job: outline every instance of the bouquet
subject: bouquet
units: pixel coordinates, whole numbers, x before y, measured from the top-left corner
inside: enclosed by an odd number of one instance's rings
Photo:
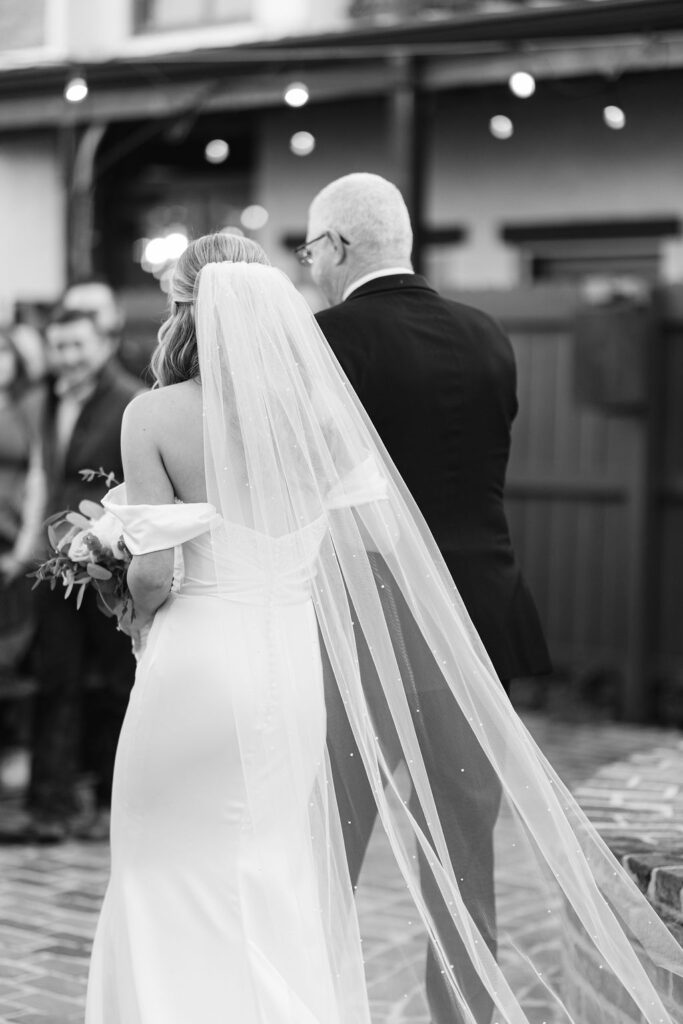
[[[132,599],[127,583],[127,572],[132,556],[124,543],[120,521],[97,501],[85,500],[80,502],[78,512],[65,510],[54,514],[46,521],[48,538],[54,554],[29,575],[37,580],[33,589],[43,582],[48,582],[53,590],[60,581],[65,589],[65,599],[77,588],[76,605],[80,608],[86,588],[92,587],[96,589],[98,606],[105,615],[117,617],[119,629],[132,633],[131,625],[135,615]],[[91,482],[96,478],[103,478],[109,488],[117,483],[114,475],[100,470],[83,469],[79,473],[84,480]]]

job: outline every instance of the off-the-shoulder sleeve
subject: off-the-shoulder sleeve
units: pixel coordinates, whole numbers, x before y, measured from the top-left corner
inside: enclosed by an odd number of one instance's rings
[[[153,505],[145,504],[130,505],[126,503],[125,483],[109,490],[102,502],[105,508],[119,520],[126,545],[133,556],[175,547],[188,541],[207,531],[219,518],[214,506],[208,503],[186,503]]]
[[[328,510],[357,506],[388,497],[388,484],[386,478],[381,472],[375,458],[371,455],[357,466],[333,487],[329,491],[325,500],[325,506]]]

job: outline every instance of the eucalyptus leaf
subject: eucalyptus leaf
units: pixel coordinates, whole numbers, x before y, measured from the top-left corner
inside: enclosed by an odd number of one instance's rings
[[[65,518],[71,524],[78,527],[81,530],[90,528],[92,524],[91,520],[77,512],[68,512]]]
[[[88,499],[84,499],[79,504],[79,511],[85,516],[90,518],[90,520],[99,520],[105,513],[104,508],[98,503]]]
[[[79,527],[73,526],[59,539],[58,543],[53,545],[60,552],[67,548],[80,531]],[[51,528],[49,526],[48,531],[49,532]]]
[[[99,591],[97,594],[97,605],[100,611],[108,617],[115,617],[115,612],[107,604]]]
[[[112,577],[112,573],[104,567],[94,563],[90,563],[86,566],[86,570],[89,576],[98,580],[110,580]]]

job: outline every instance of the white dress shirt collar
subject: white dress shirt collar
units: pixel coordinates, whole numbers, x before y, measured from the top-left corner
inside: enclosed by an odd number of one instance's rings
[[[378,270],[370,272],[353,281],[344,291],[342,297],[342,302],[346,300],[350,294],[365,284],[377,278],[402,274],[414,275],[414,271],[408,267],[402,266],[397,266]]]

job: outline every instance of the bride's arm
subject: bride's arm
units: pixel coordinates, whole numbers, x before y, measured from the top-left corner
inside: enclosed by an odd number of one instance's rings
[[[138,396],[129,404],[124,413],[121,438],[122,456],[128,503],[133,504],[168,504],[174,501],[173,487],[166,473],[155,437],[154,423],[155,393],[149,392]],[[127,574],[128,585],[132,595],[139,627],[143,627],[168,597],[173,580],[174,548],[167,549],[134,556]]]

